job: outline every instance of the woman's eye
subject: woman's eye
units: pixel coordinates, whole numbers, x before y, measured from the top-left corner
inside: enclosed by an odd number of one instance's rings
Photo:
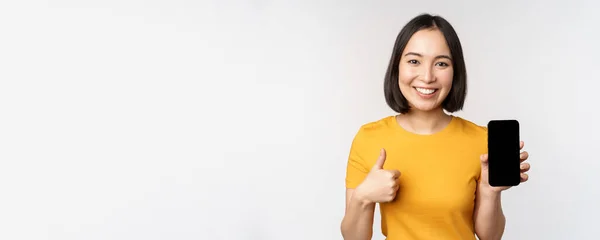
[[[436,64],[439,66],[446,67],[450,65],[444,62],[440,62]]]
[[[413,64],[418,64],[418,61],[416,60],[409,60],[408,63]]]

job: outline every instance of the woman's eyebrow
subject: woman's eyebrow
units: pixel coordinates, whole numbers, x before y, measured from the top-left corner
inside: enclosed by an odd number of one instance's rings
[[[413,52],[409,52],[405,54],[405,56],[412,55],[419,56],[417,57],[422,57],[422,55],[418,53]]]
[[[453,60],[452,59],[450,56],[446,55],[439,55],[435,58],[437,59],[441,58],[445,58],[449,60]]]
[[[419,53],[413,52],[409,52],[404,55],[405,56],[412,55],[420,57],[424,56],[423,55]],[[450,56],[446,55],[439,55],[435,57],[435,59],[444,58],[451,60],[453,59]]]

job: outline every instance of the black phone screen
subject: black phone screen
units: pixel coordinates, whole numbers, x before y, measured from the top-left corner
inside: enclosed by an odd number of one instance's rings
[[[491,186],[517,186],[520,182],[520,145],[519,122],[516,120],[493,120],[488,122],[488,181]]]

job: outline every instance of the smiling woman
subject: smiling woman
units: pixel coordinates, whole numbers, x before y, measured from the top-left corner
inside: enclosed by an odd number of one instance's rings
[[[403,114],[408,113],[411,107],[427,107],[422,110],[430,110],[435,107],[441,107],[452,113],[462,109],[466,94],[466,70],[460,41],[452,26],[444,19],[438,16],[422,15],[415,18],[402,29],[396,41],[385,78],[384,88],[386,100],[389,106],[395,111]],[[419,104],[419,106],[411,106],[411,104]],[[421,101],[424,99],[432,99],[427,101]]]
[[[406,53],[401,56],[399,67],[403,69],[400,73],[399,80],[400,90],[405,93],[409,103],[417,104],[416,108],[430,110],[440,105],[447,95],[452,87],[453,72],[453,67],[450,55],[450,50],[445,43],[445,39],[442,33],[436,29],[427,29],[416,32],[409,41],[405,49]]]
[[[387,104],[399,115],[385,117],[363,125],[354,138],[349,154],[346,172],[346,211],[340,228],[345,239],[371,239],[375,204],[380,204],[382,233],[390,240],[399,239],[477,239],[500,239],[504,233],[505,219],[501,205],[501,192],[509,187],[491,187],[487,180],[487,129],[462,118],[448,114],[462,109],[465,99],[467,87],[466,69],[460,41],[452,26],[442,17],[423,14],[411,20],[400,32],[395,43],[384,82],[384,93]],[[529,163],[522,163],[521,182],[528,180]],[[522,161],[527,160],[528,155],[525,151],[521,156]]]

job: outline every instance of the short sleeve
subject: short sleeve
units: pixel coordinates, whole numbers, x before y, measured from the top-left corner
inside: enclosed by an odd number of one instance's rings
[[[364,145],[365,140],[364,138],[363,129],[361,128],[355,136],[353,140],[351,145],[347,162],[346,173],[346,188],[352,189],[357,187],[364,180],[368,173],[369,169],[366,165],[362,153],[364,153],[365,143]]]
[[[488,128],[485,126],[479,126],[479,128],[481,131],[481,136],[478,138],[482,140],[477,142],[481,143],[480,144],[478,150],[479,155],[477,159],[477,161],[479,164],[481,160],[480,160],[479,156],[482,154],[486,154],[488,150],[487,147],[488,147],[487,143],[488,133]],[[476,179],[478,185],[481,181],[481,168],[479,168],[479,174]]]

